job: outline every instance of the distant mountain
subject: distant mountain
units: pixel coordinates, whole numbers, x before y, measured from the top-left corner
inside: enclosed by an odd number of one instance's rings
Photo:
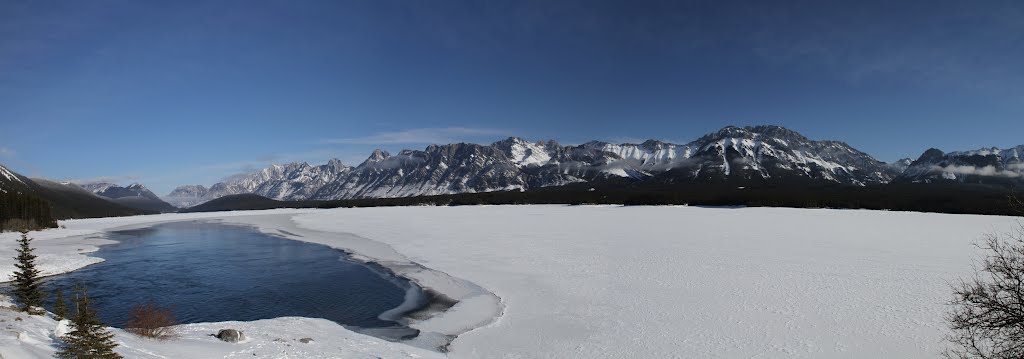
[[[283,208],[294,202],[284,202],[271,199],[255,194],[233,194],[214,199],[193,207],[187,208],[182,212],[206,212],[221,211],[244,210],[258,210],[279,208]]]
[[[1024,144],[1013,148],[1002,149],[994,147],[968,151],[961,151],[946,153],[940,150],[933,148],[927,150],[902,173],[894,182],[925,183],[970,183],[1015,186],[1024,185]]]
[[[161,199],[179,208],[188,208],[209,200],[207,197],[209,190],[205,187],[201,185],[187,185],[185,186],[181,186],[175,189],[169,194]]]
[[[209,188],[199,185],[182,186],[173,190],[164,200],[181,208],[187,208],[221,197],[234,194],[255,193],[267,197],[284,200],[293,200],[306,199],[312,197],[316,191],[328,183],[335,181],[346,175],[353,168],[344,165],[338,159],[333,159],[326,164],[319,166],[311,166],[306,163],[293,163],[285,165],[273,165],[269,167],[249,174],[234,176]]]
[[[166,202],[150,191],[144,186],[138,183],[134,183],[126,187],[124,187],[114,184],[101,182],[80,185],[85,189],[95,194],[112,200],[117,203],[133,208],[157,212],[175,212],[177,208]]]
[[[887,164],[894,169],[896,173],[902,174],[914,161],[913,159],[909,158],[904,158]]]
[[[626,181],[672,184],[687,183],[761,183],[820,182],[859,186],[887,183],[900,173],[897,167],[884,163],[842,142],[811,140],[794,131],[777,126],[736,127],[730,126],[683,145],[651,140],[638,144],[616,144],[594,141],[575,146],[563,146],[554,141],[532,142],[513,137],[487,145],[464,143],[429,146],[423,150],[404,150],[395,155],[377,149],[359,166],[349,167],[336,160],[320,166],[298,163],[277,165],[246,175],[236,176],[205,189],[201,186],[182,186],[164,198],[179,205],[196,204],[230,194],[252,193],[278,200],[327,200],[361,198],[380,198],[529,189],[587,182]]]
[[[31,179],[16,173],[0,164],[0,194],[15,194],[24,196],[23,200],[32,200],[37,199],[46,202],[52,218],[57,219],[105,217],[145,214],[154,212],[126,207],[110,200],[96,195],[76,185],[69,183],[60,183],[42,179]],[[8,195],[5,201],[13,200]]]
[[[899,173],[892,167],[840,141],[813,141],[794,131],[778,126],[735,127],[729,126],[683,146],[649,140],[641,145],[603,145],[603,150],[617,153],[621,157],[635,161],[623,167],[624,171],[636,171],[670,182],[720,183],[724,182],[741,183],[825,182],[859,186],[886,183]]]
[[[33,178],[31,180],[38,195],[51,203],[55,215],[58,219],[81,218],[113,217],[157,213],[154,211],[130,207],[116,202],[108,198],[97,195],[75,184],[67,182],[57,182],[39,178]]]

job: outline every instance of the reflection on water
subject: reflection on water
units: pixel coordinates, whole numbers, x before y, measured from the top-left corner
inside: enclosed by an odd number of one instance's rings
[[[323,246],[269,236],[249,228],[197,222],[161,224],[147,229],[114,232],[109,236],[120,243],[105,246],[92,255],[104,258],[103,262],[63,275],[48,278],[48,289],[58,284],[69,290],[77,281],[85,284],[94,299],[102,319],[109,325],[122,326],[132,305],[153,301],[162,306],[173,306],[175,314],[182,323],[251,320],[290,316],[325,318],[345,325],[369,328],[402,327],[393,321],[379,319],[378,315],[403,303],[408,289],[418,291],[417,287],[376,267],[347,260],[343,252]],[[408,335],[416,331],[403,327],[391,334]]]

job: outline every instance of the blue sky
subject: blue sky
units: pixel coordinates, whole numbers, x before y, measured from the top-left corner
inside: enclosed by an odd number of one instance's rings
[[[779,124],[816,139],[840,139],[885,161],[917,156],[929,147],[951,150],[1024,144],[1024,3],[1017,1],[501,1],[259,1],[169,2],[97,1],[0,1],[0,162],[27,175],[80,180],[104,178],[122,183],[140,181],[161,195],[182,184],[212,184],[223,177],[276,162],[305,161],[316,164],[335,156],[355,166],[377,146],[391,151],[423,147],[430,142],[489,142],[512,135],[574,143],[590,140],[635,141],[652,138],[684,143],[727,125]]]

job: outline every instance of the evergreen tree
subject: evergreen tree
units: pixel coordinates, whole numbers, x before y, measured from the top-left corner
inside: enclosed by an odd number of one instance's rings
[[[50,204],[45,200],[30,194],[13,191],[4,192],[0,190],[0,232],[8,230],[34,229],[56,227],[57,224],[53,216]]]
[[[63,287],[57,286],[55,290],[54,297],[54,313],[59,321],[67,318],[67,309],[63,293]]]
[[[17,269],[14,274],[14,296],[21,309],[31,315],[36,315],[45,313],[39,308],[42,306],[44,295],[41,288],[41,283],[40,272],[35,266],[35,262],[36,256],[32,253],[33,249],[30,245],[31,240],[28,236],[26,231],[22,231],[17,251],[18,255],[14,258],[18,261],[15,265]]]
[[[57,358],[76,359],[88,358],[105,359],[118,359],[124,358],[112,350],[118,345],[113,341],[114,334],[109,331],[99,319],[97,313],[91,308],[87,292],[83,289],[79,289],[74,302],[76,311],[73,321],[73,330],[62,338],[64,345],[56,354]]]

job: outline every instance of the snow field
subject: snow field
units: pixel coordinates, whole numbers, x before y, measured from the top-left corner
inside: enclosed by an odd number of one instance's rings
[[[293,239],[320,243],[352,252],[357,258],[378,263],[461,302],[446,312],[411,324],[427,332],[429,341],[447,333],[458,333],[446,356],[456,358],[777,357],[934,357],[944,349],[944,304],[950,296],[949,282],[970,273],[970,263],[979,253],[972,245],[985,234],[1010,231],[1019,225],[1018,218],[1006,217],[822,209],[578,206],[466,206],[254,211],[206,214],[179,214],[61,222],[70,228],[34,233],[44,271],[56,272],[91,263],[85,253],[102,243],[102,230],[170,221],[201,219],[248,225]],[[301,318],[232,323],[254,338],[246,344],[226,344],[202,335],[214,332],[223,324],[194,324],[182,340],[156,344],[118,333],[129,357],[177,357],[185,353],[205,353],[199,357],[224,357],[264,350],[269,357],[357,357],[363,354],[385,357],[440,356],[405,344],[388,342],[355,333],[325,320]],[[17,323],[0,338],[0,354],[15,358],[24,353],[52,353],[52,325],[36,318]],[[0,268],[12,268],[15,233],[0,234]],[[286,346],[274,338],[286,337],[336,338],[330,346]]]

